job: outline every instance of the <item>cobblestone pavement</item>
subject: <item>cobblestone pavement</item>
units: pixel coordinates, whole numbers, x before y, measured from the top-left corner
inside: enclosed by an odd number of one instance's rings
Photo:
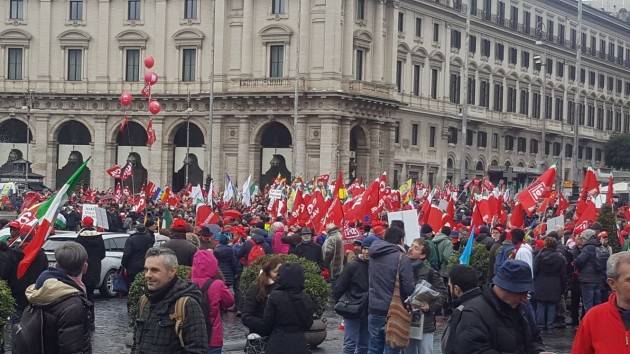
[[[127,345],[131,339],[131,334],[127,326],[128,321],[127,316],[126,299],[97,299],[95,304],[96,330],[93,341],[93,354],[126,354],[131,351]],[[247,330],[241,323],[239,318],[233,313],[226,313],[224,317],[224,336],[225,340],[224,353],[242,353]],[[314,350],[313,353],[341,353],[343,345],[343,332],[339,330],[341,318],[332,311],[327,311],[324,315],[327,321],[327,337],[324,343]],[[548,351],[554,352],[558,354],[569,354],[572,342],[576,329],[569,327],[565,329],[558,329],[545,333],[543,337]],[[434,337],[434,354],[440,354],[440,343],[441,333],[444,327],[443,319],[439,319],[438,324],[438,332]]]

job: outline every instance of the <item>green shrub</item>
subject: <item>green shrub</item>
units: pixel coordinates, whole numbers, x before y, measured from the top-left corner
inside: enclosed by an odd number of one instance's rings
[[[4,280],[0,280],[0,343],[3,343],[4,327],[8,323],[8,318],[14,314],[16,304],[11,292],[10,288]]]
[[[488,269],[489,265],[489,252],[484,244],[475,242],[471,256],[469,265],[476,270],[479,275],[480,281],[480,285],[484,285],[489,279]],[[459,252],[454,252],[449,260],[449,271],[454,265],[459,264],[459,260],[461,253],[463,250],[464,245],[461,245]]]
[[[301,258],[294,255],[273,255],[278,256],[282,259],[282,263],[294,263],[299,264],[304,268],[305,274],[305,291],[312,299],[315,305],[315,314],[318,318],[321,317],[326,308],[330,295],[331,291],[330,287],[322,277],[321,272],[317,264],[304,258]],[[272,255],[268,255],[258,259],[251,265],[243,270],[241,275],[239,287],[241,292],[241,296],[245,296],[250,288],[254,285],[263,265]]]

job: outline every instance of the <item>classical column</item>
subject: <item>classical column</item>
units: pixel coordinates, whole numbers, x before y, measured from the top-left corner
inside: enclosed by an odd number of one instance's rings
[[[395,123],[385,123],[384,128],[385,126],[384,132],[386,135],[386,142],[387,144],[384,148],[385,156],[384,160],[383,165],[384,170],[386,170],[391,181],[393,181],[394,169],[394,161],[395,149],[394,145],[395,133]]]
[[[52,0],[39,0],[39,17],[38,24],[40,33],[38,37],[39,53],[51,53],[51,18],[53,14],[51,10],[51,4]],[[49,81],[51,78],[50,74],[51,70],[50,65],[50,56],[46,55],[40,55],[37,59],[37,80],[44,81]],[[42,90],[48,90],[48,83],[38,83],[38,88]],[[30,2],[28,6],[35,6],[35,2]]]
[[[389,61],[389,66],[390,70],[387,74],[389,75],[386,81],[392,83],[396,83],[396,69],[398,54],[398,19],[399,1],[395,0],[390,4],[392,4],[391,13],[391,17],[388,23],[388,31],[391,38],[390,39],[388,51],[390,56]]]
[[[374,74],[373,79],[377,82],[384,82],[384,72],[383,74],[385,52],[384,47],[384,39],[383,37],[384,27],[383,23],[384,19],[384,0],[376,0],[375,6],[376,6],[375,26],[374,41],[374,51],[372,57],[373,70]]]
[[[174,161],[175,155],[175,150],[176,146],[166,141],[160,142],[162,151],[165,152],[161,156],[161,160],[162,166],[165,166],[166,171],[161,177],[160,182],[162,186],[166,185],[173,186],[173,174],[179,169],[179,165],[180,161]]]
[[[327,174],[336,175],[338,166],[337,163],[339,124],[339,118],[336,116],[320,116],[320,123],[321,130],[320,137],[320,163],[319,174]]]
[[[101,87],[106,87],[109,80],[108,66],[109,56],[109,38],[105,37],[97,37],[96,42],[97,59],[95,71],[97,81],[102,81]],[[103,34],[109,33],[110,15],[110,0],[99,0],[98,5],[98,33]]]
[[[223,174],[223,170],[222,166],[224,161],[224,157],[222,153],[222,144],[223,146],[222,137],[222,123],[223,117],[216,115],[213,117],[212,132],[211,130],[212,138],[212,147],[211,152],[212,156],[211,177],[214,179],[216,188],[222,188]]]
[[[355,5],[356,0],[345,0],[344,19],[344,25],[343,29],[344,33],[343,44],[343,77],[352,80],[353,72],[354,44],[354,27]]]
[[[300,116],[298,120],[297,131],[294,138],[293,145],[293,152],[296,156],[295,157],[296,166],[293,167],[292,175],[295,177],[300,176],[304,178],[306,177],[306,126],[306,116]]]
[[[311,1],[298,0],[301,1],[300,24],[300,54],[301,52],[299,67],[299,72],[303,75],[309,71],[310,65],[310,55],[307,54],[311,52],[310,51],[311,37],[310,32],[312,20],[311,19],[312,12],[311,5]]]
[[[106,153],[107,127],[107,116],[101,115],[93,118],[94,135],[92,138],[93,148],[92,152],[91,171],[91,187],[97,189],[102,190],[106,190],[108,186],[106,183],[106,179],[111,178],[105,174],[105,170],[109,168],[106,162]]]
[[[342,118],[341,122],[340,135],[340,144],[339,148],[340,154],[340,168],[343,173],[344,179],[347,180],[349,176],[350,149],[350,143],[351,121],[346,118]]]
[[[155,38],[169,38],[166,31],[167,27],[167,0],[156,0],[155,11]],[[177,65],[177,60],[173,63],[168,62],[167,47],[167,41],[163,40],[156,40],[154,43],[155,56],[156,62],[160,63],[160,67],[164,68]],[[166,82],[168,70],[164,70],[160,72],[160,82]]]
[[[47,161],[54,161],[52,160],[47,160],[48,151],[48,138],[49,134],[48,130],[49,122],[49,116],[45,114],[35,114],[31,116],[29,125],[31,133],[34,135],[31,137],[35,144],[30,144],[29,149],[30,150],[28,158],[26,156],[26,151],[22,151],[24,158],[30,160],[33,173],[45,175],[46,185],[55,187],[50,182],[55,177],[55,173],[53,163],[47,163]]]
[[[163,165],[162,163],[163,147],[167,146],[165,138],[165,134],[163,134],[164,118],[161,116],[155,116],[153,119],[153,128],[155,132],[156,141],[149,149],[149,156],[148,167],[146,164],[148,175],[147,177],[148,181],[159,181],[165,183],[168,179],[168,174],[171,173],[171,168]]]
[[[533,100],[534,102],[533,95],[533,91],[531,83],[528,83],[528,109],[527,113],[528,112],[527,116],[529,117],[533,117],[533,109],[534,105]]]
[[[214,40],[215,54],[213,61],[214,61],[214,74],[215,78],[214,85],[216,90],[222,87],[224,78],[223,61],[223,55],[220,54],[225,50],[224,45],[224,34],[226,17],[225,12],[225,0],[215,0],[215,15],[214,19],[215,23],[214,29],[215,33],[213,35],[215,36]],[[166,38],[165,36],[160,38]],[[221,176],[217,176],[218,179]]]
[[[381,127],[379,122],[372,122],[369,127],[370,141],[370,145],[368,169],[368,173],[370,180],[374,179],[380,175],[383,172],[380,161],[380,137]]]
[[[254,0],[244,0],[243,9],[243,15],[242,19],[243,23],[242,28],[242,46],[241,53],[242,51],[241,64],[241,76],[246,77],[250,77],[252,74],[252,60],[254,43],[253,42],[253,30],[254,18],[253,14],[254,8]]]
[[[325,29],[325,41],[326,45],[323,49],[325,53],[324,60],[324,73],[339,73],[341,70],[341,49],[342,39],[340,23],[341,11],[341,1],[327,1],[326,4]]]
[[[105,162],[105,166],[109,167],[118,162],[116,154],[117,152],[117,144],[114,139],[114,141],[109,141],[105,142],[105,154],[104,158]],[[104,175],[102,180],[96,180],[102,183],[104,189],[106,189],[114,187],[114,180],[107,178],[106,179]],[[124,161],[120,161],[119,165],[120,164],[124,164]]]
[[[234,117],[238,119],[239,124],[238,133],[238,152],[237,173],[237,177],[238,185],[242,186],[248,177],[249,173],[249,116],[245,115],[239,115]]]

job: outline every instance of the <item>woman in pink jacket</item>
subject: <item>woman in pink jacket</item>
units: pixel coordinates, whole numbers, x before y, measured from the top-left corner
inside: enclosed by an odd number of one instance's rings
[[[284,228],[285,227],[281,226],[277,228],[273,236],[272,243],[272,247],[274,255],[275,254],[287,254],[289,253],[290,245],[286,243],[282,242],[281,238],[284,236]]]
[[[234,304],[234,296],[225,283],[218,266],[218,262],[211,250],[198,250],[194,256],[191,277],[191,281],[201,289],[208,280],[213,280],[207,291],[208,303],[210,308],[209,318],[212,325],[212,334],[209,340],[209,354],[221,354],[223,345],[223,329],[222,324],[221,311],[225,311]]]

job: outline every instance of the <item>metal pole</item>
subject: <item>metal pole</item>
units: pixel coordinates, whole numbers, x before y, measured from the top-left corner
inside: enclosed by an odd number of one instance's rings
[[[298,93],[299,89],[299,79],[300,47],[301,43],[300,39],[301,33],[301,15],[302,1],[300,0],[298,2],[298,22],[297,27],[296,54],[295,80],[294,85],[294,97],[293,118],[294,134],[292,142],[293,144],[293,178],[295,178],[304,171],[297,171],[297,155],[296,151],[297,141],[297,136],[299,113],[298,114],[299,97]]]
[[[184,162],[185,164],[185,187],[189,186],[188,185],[189,179],[189,168],[190,160],[189,162],[190,144],[190,116],[191,112],[190,101],[190,92],[188,93],[187,102],[187,115],[186,138],[186,153]]]
[[[29,165],[28,163],[29,159],[30,141],[29,143],[30,137],[30,118],[32,103],[32,95],[31,90],[27,90],[27,118],[26,141],[26,159],[27,163],[25,165],[25,190],[28,190],[29,170]]]
[[[572,159],[571,178],[574,184],[576,184],[578,180],[578,162],[579,126],[580,112],[578,111],[573,123],[573,144]],[[578,25],[578,30],[577,30],[579,37],[576,56],[576,81],[581,80],[581,60],[582,48],[586,45],[582,41],[583,37],[582,36],[582,0],[578,0],[578,17],[577,21]],[[575,103],[579,108],[580,91],[579,87],[576,88],[575,99]],[[586,120],[586,107],[584,104],[583,110]],[[574,81],[577,86],[580,84]]]
[[[208,168],[207,175],[211,177],[212,160],[213,142],[212,136],[213,134],[213,113],[214,91],[214,76],[215,54],[215,28],[216,18],[215,14],[216,8],[216,0],[212,0],[212,32],[210,44],[210,56],[211,60],[210,71],[210,78],[209,83],[210,87],[209,96],[208,128],[207,144],[209,153],[208,154]]]
[[[461,105],[462,129],[462,140],[460,144],[460,183],[465,179],[466,172],[465,169],[465,156],[467,133],[468,103],[468,82],[469,76],[468,67],[469,55],[468,57],[471,21],[470,16],[471,8],[470,4],[472,0],[468,0],[465,10],[466,16],[466,32],[463,51],[464,51],[464,70],[463,68],[464,76],[463,80],[460,76],[460,82],[464,81],[463,96],[459,98],[464,100]]]

